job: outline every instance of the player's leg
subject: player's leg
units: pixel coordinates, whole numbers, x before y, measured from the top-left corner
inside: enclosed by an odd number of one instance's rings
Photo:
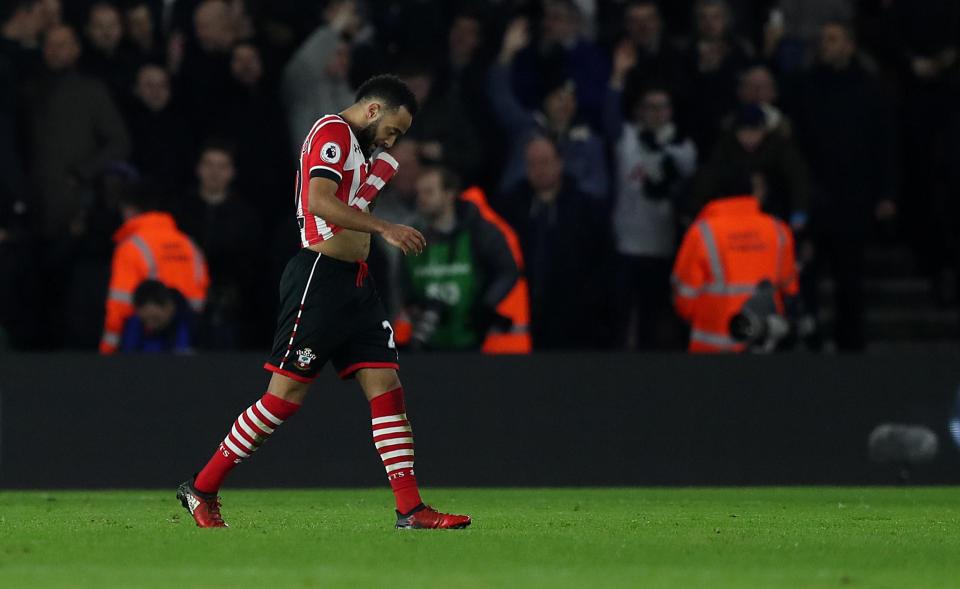
[[[212,456],[192,481],[185,482],[178,490],[178,497],[200,527],[221,527],[225,525],[220,517],[218,492],[228,474],[240,463],[251,457],[275,430],[298,411],[312,381],[327,359],[322,336],[328,330],[330,313],[325,311],[324,304],[331,299],[322,280],[314,280],[319,256],[308,250],[303,250],[288,263],[281,281],[281,309],[272,354],[265,368],[273,373],[266,393],[239,414]]]
[[[360,369],[355,375],[370,405],[374,443],[384,465],[388,479],[395,495],[397,511],[401,514],[407,514],[422,504],[414,473],[414,450],[412,429],[407,418],[402,387],[396,370],[389,368]]]
[[[472,522],[469,516],[441,513],[422,503],[414,471],[414,442],[412,428],[408,419],[404,398],[404,391],[395,368],[366,368],[356,371],[356,378],[371,406],[372,433],[375,447],[380,455],[390,484],[395,496],[398,519],[397,528],[437,528],[454,529],[467,527]]]

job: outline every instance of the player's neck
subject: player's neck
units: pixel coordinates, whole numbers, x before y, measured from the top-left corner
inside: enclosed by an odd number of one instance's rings
[[[356,103],[337,114],[351,127],[354,133],[365,127],[366,118],[364,106],[358,103]]]

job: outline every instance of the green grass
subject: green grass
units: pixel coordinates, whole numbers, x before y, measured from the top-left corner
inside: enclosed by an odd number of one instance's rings
[[[225,491],[224,515],[232,526],[229,530],[198,530],[173,498],[174,490],[106,492],[0,492],[0,587],[12,589],[138,587],[186,588],[387,587],[534,587],[592,589],[612,587],[959,587],[960,579],[960,488],[752,488],[748,489],[560,489],[463,490],[429,489],[425,496],[439,507],[474,515],[474,526],[466,531],[394,531],[389,490]]]

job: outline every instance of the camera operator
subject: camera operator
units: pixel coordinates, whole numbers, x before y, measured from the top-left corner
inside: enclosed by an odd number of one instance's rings
[[[773,351],[789,334],[789,320],[798,290],[793,236],[788,226],[774,217],[761,212],[765,183],[763,176],[732,167],[717,179],[713,192],[717,197],[706,204],[684,238],[673,269],[674,304],[678,315],[691,325],[689,351],[704,353],[718,352]]]

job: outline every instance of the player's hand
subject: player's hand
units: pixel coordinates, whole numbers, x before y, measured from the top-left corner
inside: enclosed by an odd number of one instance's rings
[[[527,18],[519,17],[510,22],[505,31],[501,51],[501,59],[505,61],[509,61],[521,50],[529,44],[530,38]]]
[[[386,229],[381,232],[381,236],[391,245],[400,249],[406,256],[412,252],[419,255],[426,246],[426,241],[424,237],[420,232],[413,228],[405,225],[391,224]]]

